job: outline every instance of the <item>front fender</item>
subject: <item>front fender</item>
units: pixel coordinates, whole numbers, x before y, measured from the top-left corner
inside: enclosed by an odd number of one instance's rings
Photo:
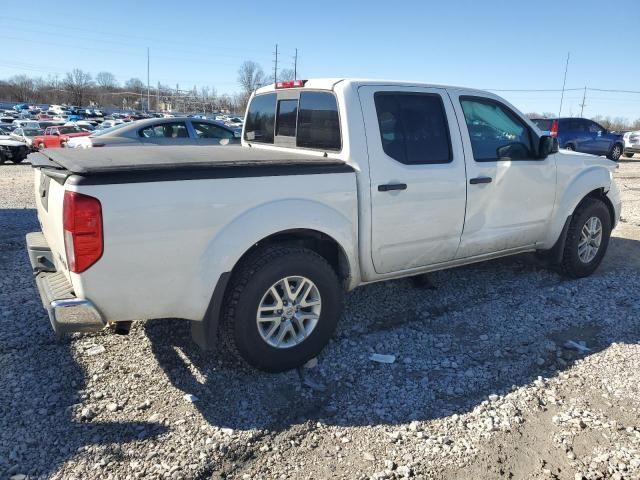
[[[558,182],[559,188],[564,184],[563,190],[558,192],[557,197],[556,205],[549,230],[549,234],[544,244],[548,248],[555,244],[561,233],[568,216],[572,214],[581,201],[592,191],[603,188],[606,193],[609,190],[611,183],[610,169],[603,165],[599,164],[589,166],[568,180],[562,178],[562,173],[559,167],[559,175]]]

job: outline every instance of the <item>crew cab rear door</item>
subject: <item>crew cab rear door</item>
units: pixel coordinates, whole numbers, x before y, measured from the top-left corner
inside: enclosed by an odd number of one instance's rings
[[[401,271],[452,260],[456,254],[463,229],[466,199],[466,182],[464,158],[459,131],[450,99],[444,89],[397,86],[368,86],[359,87],[359,96],[364,115],[370,170],[372,259],[376,272],[381,274]]]

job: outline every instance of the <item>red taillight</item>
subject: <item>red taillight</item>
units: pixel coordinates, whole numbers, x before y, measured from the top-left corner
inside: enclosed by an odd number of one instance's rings
[[[558,131],[558,122],[557,120],[553,120],[552,125],[550,131],[550,135],[553,137],[557,137]]]
[[[291,88],[296,88],[305,86],[306,80],[288,80],[286,81],[281,81],[276,83],[275,86],[276,89]]]
[[[103,253],[103,237],[101,205],[98,199],[75,192],[66,191],[64,196],[63,209],[63,218],[64,240],[68,266],[73,273],[80,273],[86,270],[100,259]]]

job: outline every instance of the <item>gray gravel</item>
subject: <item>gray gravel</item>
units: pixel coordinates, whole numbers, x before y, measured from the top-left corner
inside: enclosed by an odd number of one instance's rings
[[[623,161],[617,175],[624,199],[623,221],[616,231],[603,267],[592,277],[572,282],[541,266],[529,255],[431,274],[429,284],[419,287],[406,279],[359,288],[348,296],[347,307],[335,338],[310,368],[278,375],[263,374],[215,354],[202,354],[191,342],[187,323],[175,320],[140,322],[125,337],[106,332],[58,340],[53,336],[30,275],[23,234],[38,228],[33,207],[32,173],[29,166],[0,165],[0,478],[200,478],[343,478],[347,479],[440,478],[640,479],[640,253],[640,161]],[[392,364],[369,360],[373,353],[396,356]],[[589,349],[571,347],[570,340]]]

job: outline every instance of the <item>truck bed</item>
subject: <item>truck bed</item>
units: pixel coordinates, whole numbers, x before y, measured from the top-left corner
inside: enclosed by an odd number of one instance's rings
[[[213,178],[235,178],[240,177],[335,173],[354,171],[342,160],[320,156],[231,146],[180,146],[154,147],[132,147],[77,149],[57,149],[45,150],[30,155],[29,159],[35,168],[42,168],[46,175],[65,180],[72,175],[74,184],[138,183],[145,182]]]

